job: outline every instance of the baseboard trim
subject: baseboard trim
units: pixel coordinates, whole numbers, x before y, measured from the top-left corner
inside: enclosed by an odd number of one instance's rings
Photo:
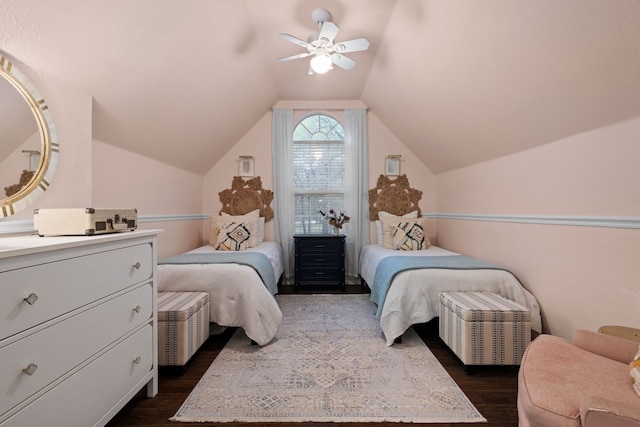
[[[593,227],[620,228],[627,229],[640,229],[640,217],[595,216],[566,216],[544,215],[506,215],[484,214],[436,213],[423,214],[424,217],[438,219],[473,221],[484,221],[535,224],[540,225],[555,225],[570,226]]]

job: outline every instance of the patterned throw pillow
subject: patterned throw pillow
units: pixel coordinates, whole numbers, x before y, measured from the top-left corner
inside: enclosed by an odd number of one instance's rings
[[[219,229],[222,224],[233,222],[239,223],[242,222],[246,223],[249,227],[251,234],[251,238],[249,242],[249,247],[254,247],[258,245],[258,240],[259,208],[247,214],[232,216],[228,215],[212,216],[211,221],[211,226],[209,242],[211,246],[217,246],[218,237],[219,233]]]
[[[431,245],[427,237],[426,237],[420,219],[415,221],[411,221],[401,222],[393,225],[392,237],[393,239],[393,249],[400,250],[421,250],[426,249]]]
[[[638,351],[633,361],[630,365],[631,370],[630,374],[632,379],[633,387],[637,394],[640,396],[640,346]]]
[[[416,210],[401,216],[394,215],[384,211],[378,212],[378,215],[380,223],[380,234],[378,234],[378,243],[384,247],[394,249],[392,238],[393,226],[399,222],[417,218],[418,211]]]
[[[240,251],[248,249],[251,236],[251,231],[249,225],[244,222],[232,222],[226,223],[218,223],[218,234],[215,249],[217,250],[230,251]]]

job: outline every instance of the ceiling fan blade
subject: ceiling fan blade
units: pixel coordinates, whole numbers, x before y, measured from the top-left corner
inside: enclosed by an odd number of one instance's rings
[[[335,52],[339,53],[343,53],[361,51],[367,50],[369,46],[369,41],[365,38],[356,39],[343,42],[335,43],[334,48]]]
[[[309,43],[305,41],[288,34],[284,33],[280,33],[279,36],[283,39],[303,47],[309,49],[313,49],[313,46]]]
[[[279,58],[276,60],[281,61],[287,61],[302,58],[312,55],[312,53],[306,52],[305,53],[301,53],[299,54],[286,57]]]
[[[355,65],[357,63],[353,60],[343,55],[339,54],[332,54],[331,57],[332,63],[346,70],[351,70]]]
[[[336,36],[339,30],[338,26],[332,22],[328,21],[322,23],[321,29],[318,38],[321,42],[326,43],[332,43]]]

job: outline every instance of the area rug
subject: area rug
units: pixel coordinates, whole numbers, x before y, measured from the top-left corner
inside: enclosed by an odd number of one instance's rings
[[[375,314],[376,308],[367,295],[332,294],[328,295],[280,295],[276,297],[283,314],[283,320],[273,341],[264,347],[252,346],[243,331],[238,329],[171,420],[186,422],[402,422],[425,423],[469,423],[486,421],[455,383],[412,328],[404,334],[402,342],[387,347]]]

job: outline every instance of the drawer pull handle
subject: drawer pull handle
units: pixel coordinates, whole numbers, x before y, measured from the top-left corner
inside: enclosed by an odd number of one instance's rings
[[[31,293],[29,296],[23,299],[26,302],[30,305],[33,305],[38,300],[38,296],[34,293]]]
[[[319,275],[324,275],[324,272],[317,272],[314,274]]]
[[[317,257],[316,262],[323,262],[326,260],[323,258],[318,258]]]
[[[141,264],[140,262],[136,262],[133,266],[134,269],[139,270],[141,268]]]
[[[141,357],[139,356],[137,356],[133,361],[134,364],[140,364],[141,362]]]
[[[38,366],[33,363],[30,363],[27,367],[22,370],[25,374],[30,375],[30,376],[34,374]]]
[[[136,312],[136,313],[140,313],[141,309],[141,307],[142,306],[138,305],[132,310]]]

